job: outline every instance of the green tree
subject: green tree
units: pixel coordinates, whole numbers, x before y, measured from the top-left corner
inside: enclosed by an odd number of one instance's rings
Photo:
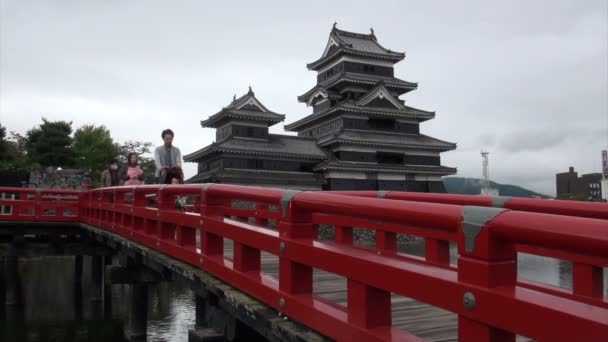
[[[1,125],[1,122],[0,124],[0,160],[5,160],[8,158],[7,149],[8,141],[6,141],[6,128]]]
[[[557,199],[564,200],[583,201],[592,201],[592,199],[588,194],[582,193],[577,193],[573,194],[568,193],[564,194],[557,195]]]
[[[72,141],[71,132],[72,134],[72,122],[60,121],[49,121],[43,118],[43,123],[39,126],[28,131],[26,135],[26,148],[28,157],[31,162],[43,166],[53,166],[70,167],[74,166],[74,157],[71,149]]]
[[[27,143],[27,138],[24,136],[20,134],[13,131],[11,131],[11,136],[9,139],[9,143],[13,145],[17,152],[25,158],[27,153],[26,145]]]
[[[102,171],[106,168],[109,161],[118,156],[118,148],[113,142],[109,130],[104,126],[86,125],[77,129],[74,134],[72,149],[75,160],[75,166],[86,171],[88,171],[92,180],[98,180]]]
[[[0,170],[23,171],[28,170],[29,165],[24,147],[24,137],[14,132],[11,132],[11,137],[7,139],[6,134],[6,127],[0,126]]]
[[[117,146],[119,153],[119,160],[122,165],[126,165],[126,158],[129,153],[136,153],[139,158],[139,165],[143,170],[145,179],[144,180],[146,184],[153,184],[157,181],[154,176],[155,168],[154,160],[151,154],[152,142],[131,141],[127,141]]]

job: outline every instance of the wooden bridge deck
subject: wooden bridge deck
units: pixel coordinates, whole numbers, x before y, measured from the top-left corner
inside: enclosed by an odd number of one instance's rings
[[[402,296],[392,295],[392,319],[394,325],[429,341],[445,342],[450,341],[458,341],[458,322],[457,315],[448,311]],[[315,294],[343,306],[347,307],[346,279],[337,275],[317,269],[313,269],[313,290]],[[278,279],[279,269],[277,256],[262,252],[262,271]],[[224,247],[225,255],[231,256],[233,252],[233,243],[229,240],[224,240]],[[517,342],[531,341],[526,338],[518,336]]]

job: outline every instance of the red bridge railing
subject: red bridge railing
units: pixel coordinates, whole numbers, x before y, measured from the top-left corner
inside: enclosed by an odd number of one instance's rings
[[[64,222],[69,221],[79,221],[78,213],[80,192],[69,190],[14,188],[8,188],[0,187],[0,221],[60,221]]]
[[[384,198],[371,198],[372,194],[352,193],[303,192],[223,185],[192,185],[121,187],[94,190],[80,194],[77,211],[79,222],[110,231],[161,251],[205,270],[292,318],[333,339],[344,341],[418,341],[422,339],[393,326],[391,319],[391,293],[409,297],[458,314],[458,332],[460,341],[514,341],[516,333],[539,341],[599,341],[608,335],[608,302],[603,295],[602,267],[608,267],[608,205],[580,204],[564,201],[550,201],[516,209],[495,208],[479,199],[464,197],[465,202],[446,204],[395,197],[391,192]],[[557,257],[573,263],[573,291],[517,279],[517,254],[521,252]],[[325,270],[347,279],[347,306],[341,306],[313,294],[313,268]],[[0,216],[0,220],[26,220],[47,221],[44,216],[13,214],[42,209],[29,196],[47,196],[42,192],[15,200],[0,199],[0,206],[12,206],[13,215]],[[426,256],[421,258],[399,253],[396,242],[399,234],[416,235],[426,241]],[[261,251],[277,255],[279,260],[279,279],[261,272]],[[354,228],[375,231],[376,244],[372,249],[353,245]],[[318,225],[332,225],[335,232],[334,242],[317,240]],[[459,256],[457,265],[450,265],[449,242],[457,243]],[[233,257],[224,253],[224,239],[234,240]],[[571,206],[577,210],[563,212],[573,216],[557,215],[561,205]]]

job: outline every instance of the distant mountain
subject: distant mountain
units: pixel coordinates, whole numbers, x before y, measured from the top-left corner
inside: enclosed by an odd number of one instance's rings
[[[481,179],[474,178],[454,177],[446,177],[442,179],[448,193],[479,195],[481,188]],[[549,196],[543,195],[535,192],[515,185],[499,184],[491,181],[490,183],[492,188],[498,189],[501,196],[524,197],[536,197],[549,198]]]

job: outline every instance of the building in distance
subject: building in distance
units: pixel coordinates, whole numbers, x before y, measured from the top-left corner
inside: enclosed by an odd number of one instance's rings
[[[558,199],[572,199],[598,201],[602,201],[602,193],[601,189],[602,173],[595,173],[585,174],[579,177],[578,174],[574,169],[574,167],[569,167],[569,171],[567,172],[556,174],[556,194]]]

